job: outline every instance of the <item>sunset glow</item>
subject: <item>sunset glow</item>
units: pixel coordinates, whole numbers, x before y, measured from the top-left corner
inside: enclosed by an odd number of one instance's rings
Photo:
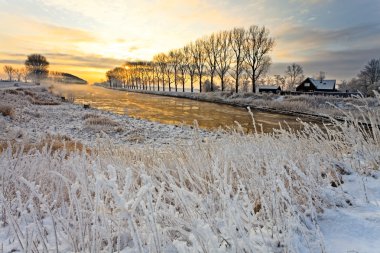
[[[115,0],[111,2],[100,0],[12,0],[0,0],[0,64],[22,64],[27,54],[34,53],[44,54],[50,60],[52,70],[68,71],[93,82],[105,79],[104,74],[106,70],[121,64],[127,59],[137,59],[150,60],[154,54],[183,46],[188,42],[217,31],[255,24],[267,26],[276,40],[276,45],[272,54],[271,74],[283,74],[286,65],[293,62],[303,64],[306,73],[313,74],[321,70],[326,71],[328,76],[338,79],[349,79],[356,75],[358,71],[372,56],[380,51],[380,25],[379,18],[380,2],[367,0],[346,2],[335,0],[295,0],[283,1],[277,0],[261,1],[204,1],[198,0],[176,1],[172,0],[156,1],[141,1]]]

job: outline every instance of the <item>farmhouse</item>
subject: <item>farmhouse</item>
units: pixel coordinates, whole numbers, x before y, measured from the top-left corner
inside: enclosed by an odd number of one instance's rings
[[[280,86],[270,85],[265,85],[261,86],[258,86],[257,88],[259,93],[272,93],[276,94],[281,92],[281,88]]]
[[[336,92],[337,90],[335,86],[336,86],[336,80],[316,80],[312,78],[306,78],[296,89],[297,92],[312,92],[316,91],[327,92]]]

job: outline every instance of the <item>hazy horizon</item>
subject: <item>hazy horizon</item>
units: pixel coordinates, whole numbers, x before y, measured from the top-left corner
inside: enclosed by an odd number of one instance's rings
[[[50,69],[71,73],[92,82],[103,80],[105,71],[130,59],[150,60],[154,54],[183,46],[187,43],[210,33],[235,27],[248,27],[253,24],[265,25],[277,41],[272,54],[272,64],[270,74],[283,74],[286,66],[294,61],[304,67],[305,74],[310,76],[320,71],[325,71],[328,78],[340,80],[354,78],[370,58],[380,58],[380,19],[380,1],[373,1],[295,0],[282,1],[278,0],[203,1],[197,0],[175,1],[171,0],[157,1],[138,1],[116,0],[111,3],[99,0],[86,0],[82,1],[68,0],[0,0],[0,64],[22,65],[28,54],[37,53],[45,55],[51,64]]]

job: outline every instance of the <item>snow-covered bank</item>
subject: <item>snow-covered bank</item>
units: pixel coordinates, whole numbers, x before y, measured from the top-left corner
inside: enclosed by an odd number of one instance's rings
[[[370,134],[358,125],[335,122],[335,128],[323,131],[317,126],[307,125],[302,132],[296,133],[283,130],[272,134],[256,134],[250,135],[236,134],[226,135],[222,138],[205,140],[194,135],[192,145],[182,146],[171,143],[158,147],[148,144],[137,146],[116,146],[110,141],[94,146],[91,152],[77,152],[67,153],[64,149],[52,153],[48,147],[24,153],[8,149],[0,154],[0,244],[2,251],[26,252],[209,252],[346,252],[352,250],[364,252],[378,252],[379,224],[379,209],[380,129],[374,128]],[[95,122],[100,118],[88,117]]]
[[[9,89],[26,88],[28,88],[39,87],[33,83],[18,82],[14,81],[0,81],[0,90]]]
[[[67,137],[87,145],[94,145],[96,141],[108,140],[117,145],[131,145],[150,144],[159,145],[182,141],[186,140],[190,140],[194,132],[190,127],[182,126],[166,125],[128,117],[127,115],[118,115],[108,112],[91,108],[85,110],[82,106],[70,103],[50,94],[43,87],[39,87],[31,89],[17,89],[0,91],[0,105],[13,108],[13,115],[6,117],[0,116],[0,141],[16,140],[18,142],[35,142],[41,139],[48,134],[51,136],[58,135]],[[206,137],[216,136],[216,134],[200,130],[197,134]]]
[[[319,222],[326,246],[326,251],[333,253],[360,252],[360,253],[379,252],[380,246],[380,178],[380,174],[378,170],[371,176],[359,176],[355,174],[342,177],[345,183],[341,185],[342,189],[350,198],[352,205],[346,208],[337,208],[325,210],[324,214],[320,217]]]

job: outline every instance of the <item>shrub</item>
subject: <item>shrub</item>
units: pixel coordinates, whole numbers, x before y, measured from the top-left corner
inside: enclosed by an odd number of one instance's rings
[[[2,114],[4,116],[8,116],[13,117],[15,113],[13,108],[11,106],[5,105],[1,105],[0,103],[0,114]]]
[[[102,116],[94,115],[86,115],[84,116],[85,120],[85,125],[90,126],[118,126],[119,124],[111,119]]]
[[[56,101],[46,99],[34,98],[36,99],[31,99],[31,103],[35,105],[60,105],[60,103]]]

